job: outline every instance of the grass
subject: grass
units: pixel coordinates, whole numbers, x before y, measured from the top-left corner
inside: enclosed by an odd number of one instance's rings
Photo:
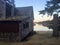
[[[40,32],[35,32],[37,33],[32,36],[28,37],[25,41],[21,42],[8,42],[0,41],[0,45],[60,45],[60,37],[54,37],[52,36],[52,32],[50,31],[38,31]]]

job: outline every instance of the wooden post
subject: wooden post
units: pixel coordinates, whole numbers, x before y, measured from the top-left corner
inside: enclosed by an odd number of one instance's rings
[[[58,35],[59,37],[58,25],[58,14],[54,14],[53,21],[53,36],[57,37]]]
[[[4,0],[0,0],[0,18],[5,19],[5,18],[6,14],[5,16],[6,12],[6,2]]]
[[[11,17],[15,16],[14,15],[14,9],[15,7],[14,0],[11,0],[12,7],[11,10]]]

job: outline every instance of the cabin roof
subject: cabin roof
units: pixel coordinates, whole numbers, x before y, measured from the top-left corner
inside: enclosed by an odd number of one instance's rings
[[[29,7],[16,7],[17,11],[18,9],[21,16],[22,15],[29,16],[29,17],[34,19],[33,8],[32,6],[27,6]]]

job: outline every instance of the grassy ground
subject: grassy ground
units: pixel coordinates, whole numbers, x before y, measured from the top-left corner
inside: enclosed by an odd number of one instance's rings
[[[42,31],[44,32],[41,31],[39,32],[35,32],[37,33],[32,36],[28,37],[25,41],[21,42],[6,42],[0,41],[0,45],[60,45],[60,37],[52,37],[52,32],[46,31]]]

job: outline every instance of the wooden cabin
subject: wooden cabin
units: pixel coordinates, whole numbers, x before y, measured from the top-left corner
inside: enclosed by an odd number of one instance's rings
[[[32,6],[29,6],[29,7],[22,7],[22,8],[19,7],[18,9],[17,7],[14,7],[14,0],[11,0],[11,3],[10,0],[0,0],[0,3],[1,3],[0,5],[0,9],[2,9],[0,12],[2,12],[2,13],[0,13],[0,15],[1,17],[0,17],[0,40],[15,40],[15,41],[18,40],[19,41],[23,40],[27,35],[33,31],[33,19],[35,18],[33,17],[33,7]],[[4,8],[3,9],[1,7],[2,1],[4,4],[3,5]],[[3,11],[3,12],[2,11]],[[2,15],[1,14],[2,14]]]
[[[29,17],[23,16],[24,17],[20,16],[22,18],[18,20],[16,18],[14,19],[10,18],[12,19],[0,20],[0,41],[2,38],[2,40],[6,39],[4,40],[15,40],[16,42],[16,40],[20,41],[24,39],[27,35],[33,31],[33,28],[31,24],[34,22],[28,20],[31,20]]]

